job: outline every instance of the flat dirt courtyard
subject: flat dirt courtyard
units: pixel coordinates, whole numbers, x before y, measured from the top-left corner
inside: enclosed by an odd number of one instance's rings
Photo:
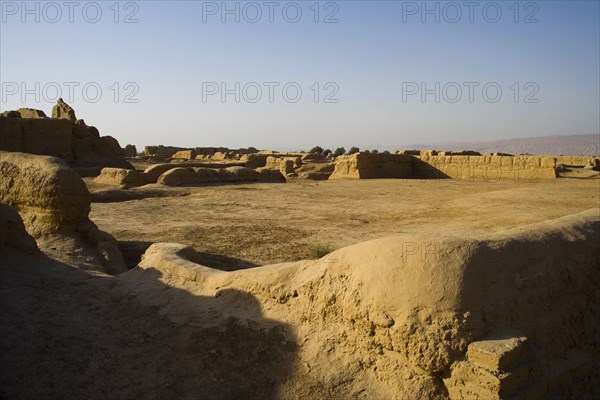
[[[201,261],[211,267],[229,270],[316,257],[315,247],[321,245],[335,249],[368,240],[408,232],[430,233],[433,241],[436,235],[467,231],[484,234],[496,232],[521,225],[557,218],[592,208],[600,208],[600,179],[567,179],[546,181],[510,181],[478,182],[451,180],[383,180],[311,181],[299,180],[281,184],[248,184],[174,188],[152,185],[127,190],[104,187],[87,181],[94,198],[103,201],[93,203],[90,217],[100,228],[114,235],[119,241],[128,264],[134,267],[147,247],[154,242],[177,242],[192,246],[202,255]]]

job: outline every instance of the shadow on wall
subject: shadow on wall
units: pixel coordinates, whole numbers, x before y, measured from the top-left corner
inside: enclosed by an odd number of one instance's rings
[[[578,232],[577,240],[566,240],[557,233],[547,234],[545,242],[533,237],[522,237],[502,242],[490,243],[483,242],[474,248],[473,255],[466,268],[462,283],[461,309],[466,310],[475,310],[482,304],[489,304],[483,311],[488,326],[510,330],[518,329],[527,335],[533,345],[557,357],[564,356],[576,342],[578,349],[592,352],[595,344],[590,333],[598,322],[600,295],[596,289],[600,283],[600,266],[598,225],[596,221]],[[578,328],[565,329],[565,326]]]
[[[192,261],[199,264],[223,271],[232,271],[257,267],[257,264],[241,259],[215,254],[200,252],[197,251],[197,256]],[[141,260],[142,256],[153,243],[145,241],[119,241],[118,245],[128,269],[131,269],[137,266]]]
[[[140,241],[118,241],[118,247],[122,254],[126,265],[129,270],[137,266],[141,260],[142,256],[145,252],[154,242]]]
[[[597,289],[600,284],[598,221],[566,233],[546,234],[544,242],[535,237],[522,237],[499,243],[482,242],[475,247],[464,274],[461,304],[463,310],[477,310],[483,303],[482,313],[490,333],[506,337],[527,337],[527,345],[524,351],[513,351],[511,357],[504,357],[502,371],[505,377],[500,379],[498,389],[503,398],[511,398],[517,394],[526,398],[592,398],[592,393],[598,394],[597,380],[598,358],[597,334],[600,311],[600,294]],[[462,375],[459,369],[457,380],[480,385],[472,375]],[[523,381],[504,378],[507,376],[521,376]]]
[[[22,255],[17,258],[0,254],[2,265],[0,272],[0,328],[3,333],[0,342],[0,398],[67,398],[218,399],[277,399],[280,385],[292,374],[298,348],[295,337],[287,325],[263,318],[259,302],[250,294],[236,290],[221,290],[215,297],[195,296],[186,291],[169,286],[160,281],[161,273],[155,270],[134,270],[117,278],[97,278],[44,257],[24,264]]]
[[[413,157],[412,164],[413,162],[413,177],[423,179],[450,179],[450,177],[441,170],[428,163],[423,161],[417,157]]]

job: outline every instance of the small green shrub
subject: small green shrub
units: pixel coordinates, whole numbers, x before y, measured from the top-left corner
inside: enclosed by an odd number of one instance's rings
[[[308,253],[309,251],[309,257],[312,258],[317,258],[315,259],[321,258],[330,253],[334,251],[335,249],[331,244],[325,243],[317,243],[309,246]]]

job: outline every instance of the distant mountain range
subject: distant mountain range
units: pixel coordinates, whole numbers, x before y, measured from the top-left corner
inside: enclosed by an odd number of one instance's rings
[[[432,149],[440,151],[463,150],[473,150],[482,153],[490,153],[499,152],[513,154],[556,155],[600,155],[600,134],[584,134],[580,135],[568,135],[548,136],[525,138],[519,138],[491,141],[436,142],[425,144],[415,144],[403,146],[404,149]]]

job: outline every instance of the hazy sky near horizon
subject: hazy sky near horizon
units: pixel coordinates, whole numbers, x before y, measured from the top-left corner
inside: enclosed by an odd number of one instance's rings
[[[39,108],[48,114],[59,95],[74,107],[78,116],[124,144],[149,145],[254,147],[284,150],[307,149],[315,145],[391,149],[407,144],[441,141],[480,141],[519,137],[600,132],[600,10],[598,1],[417,1],[343,1],[240,1],[216,2],[196,1],[0,2],[0,110]]]

